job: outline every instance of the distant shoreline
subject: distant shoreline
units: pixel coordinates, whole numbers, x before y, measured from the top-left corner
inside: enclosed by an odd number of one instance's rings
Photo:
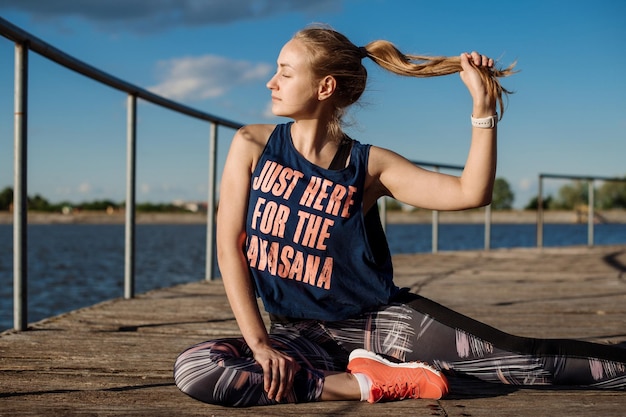
[[[104,212],[90,212],[87,211],[69,214],[38,212],[28,212],[28,224],[124,224],[125,216],[123,212],[108,214]],[[206,213],[138,213],[136,217],[137,224],[206,224]],[[511,211],[492,211],[491,220],[493,224],[533,224],[537,222],[537,211],[509,210]],[[485,223],[485,212],[481,209],[456,212],[439,212],[439,223],[445,223],[466,224]],[[387,223],[392,224],[399,224],[432,223],[432,211],[419,210],[414,212],[392,211],[387,212]],[[567,224],[586,223],[587,219],[586,213],[571,211],[551,211],[544,211],[544,223],[563,223]],[[626,210],[596,211],[596,223],[626,223]],[[0,213],[0,224],[13,224],[13,214],[5,211]]]

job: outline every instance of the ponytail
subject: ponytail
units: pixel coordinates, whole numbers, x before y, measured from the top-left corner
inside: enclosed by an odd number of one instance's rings
[[[390,42],[383,40],[376,40],[358,49],[366,52],[368,57],[383,68],[398,75],[422,78],[449,75],[462,71],[460,57],[437,57],[403,54]],[[504,97],[512,93],[501,85],[499,79],[514,74],[514,63],[503,69],[479,67],[479,73],[487,89],[487,93],[492,100],[497,101],[500,111],[500,119],[504,112]],[[471,59],[469,64],[474,65]]]

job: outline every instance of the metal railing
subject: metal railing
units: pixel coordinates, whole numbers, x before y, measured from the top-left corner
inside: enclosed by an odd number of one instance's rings
[[[15,42],[14,155],[14,227],[13,235],[14,247],[14,329],[24,331],[27,327],[27,208],[27,155],[28,79],[28,52],[32,51],[60,65],[117,90],[128,94],[127,103],[127,167],[125,214],[125,261],[124,298],[134,298],[135,254],[135,214],[137,99],[141,99],[167,109],[210,123],[207,220],[206,279],[212,279],[215,274],[214,267],[214,237],[216,197],[217,135],[217,126],[238,129],[242,124],[212,115],[170,100],[115,77],[70,56],[31,34],[0,18],[0,35]]]
[[[538,189],[537,208],[537,247],[543,247],[543,227],[544,223],[543,192],[543,183],[544,179],[560,179],[586,181],[588,182],[587,222],[587,246],[594,246],[595,202],[595,189],[594,187],[595,181],[622,182],[626,182],[626,179],[622,178],[594,176],[567,175],[559,174],[552,174],[540,173],[538,179],[539,185]]]
[[[432,229],[431,238],[431,249],[432,253],[437,253],[439,249],[439,211],[433,209],[432,214],[432,221],[431,225]],[[491,205],[487,205],[485,208],[484,235],[484,249],[489,250],[491,246]],[[415,165],[425,167],[429,167],[433,169],[433,171],[438,172],[442,169],[445,169],[463,171],[464,167],[463,166],[417,161],[410,161]],[[386,204],[387,198],[383,198],[380,205],[381,219],[384,229],[386,229],[386,221],[387,217],[386,208]]]

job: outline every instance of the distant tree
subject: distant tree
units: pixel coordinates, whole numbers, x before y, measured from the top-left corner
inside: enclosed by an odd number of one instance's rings
[[[5,187],[0,193],[0,210],[9,210],[10,207],[13,201],[13,189],[10,187]]]
[[[184,212],[188,211],[183,207],[178,206],[168,203],[155,203],[145,202],[136,204],[136,210],[139,212],[164,212],[168,213],[177,212]]]
[[[550,208],[570,210],[574,209],[578,206],[587,204],[588,200],[588,182],[577,180],[563,186],[558,190],[558,196]]]
[[[27,202],[28,200],[28,209],[36,211],[50,211],[51,205],[47,199],[38,194],[33,197],[28,197]]]
[[[492,209],[497,210],[504,210],[511,209],[514,199],[514,195],[508,182],[503,178],[496,178],[494,183],[492,201],[491,205]]]
[[[626,209],[626,176],[623,176],[624,182],[616,181],[607,181],[598,189],[597,195],[598,207],[602,209],[606,209],[619,208]]]
[[[106,200],[97,200],[89,202],[84,202],[77,205],[76,207],[82,210],[86,210],[103,211],[107,210],[110,207],[117,208],[119,205],[113,201],[104,199]]]
[[[538,196],[532,198],[529,202],[524,208],[526,210],[535,210],[539,207],[538,200]],[[542,199],[542,203],[543,209],[547,209],[551,207],[553,198],[550,194],[549,196],[545,197]]]

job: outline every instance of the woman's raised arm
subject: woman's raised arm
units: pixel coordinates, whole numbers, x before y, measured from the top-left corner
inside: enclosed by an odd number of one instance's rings
[[[472,122],[471,145],[463,172],[459,177],[428,171],[415,166],[410,161],[395,153],[384,149],[373,147],[370,154],[370,187],[374,198],[384,195],[389,195],[405,203],[422,208],[438,210],[459,210],[482,206],[490,203],[496,168],[496,156],[497,120],[495,106],[497,101],[489,92],[479,72],[482,67],[491,68],[494,60],[475,52],[469,54],[465,53],[460,56],[462,69],[460,75],[473,99],[472,119],[484,119]],[[475,127],[484,123],[487,127]]]

